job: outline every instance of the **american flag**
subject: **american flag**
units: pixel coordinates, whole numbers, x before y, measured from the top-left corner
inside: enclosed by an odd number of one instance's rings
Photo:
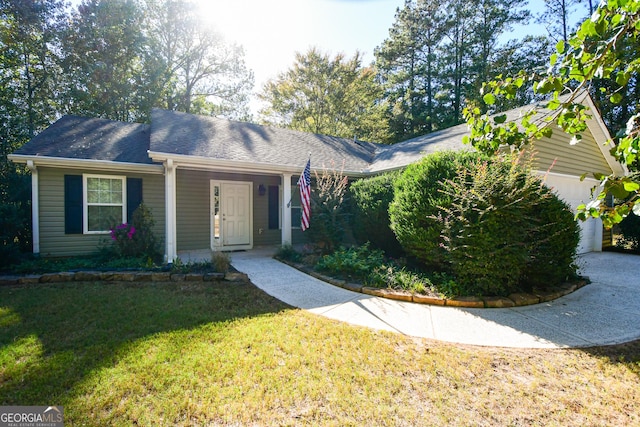
[[[309,228],[309,224],[311,212],[310,194],[311,192],[310,167],[310,159],[309,159],[298,181],[298,185],[300,190],[301,206],[302,215],[301,216],[301,229],[304,231]]]

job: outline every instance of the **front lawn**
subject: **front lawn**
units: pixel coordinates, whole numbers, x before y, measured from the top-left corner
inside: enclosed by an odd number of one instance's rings
[[[248,284],[218,285],[209,283],[70,283],[51,285],[0,287],[0,405],[64,405],[66,425],[513,425],[636,425],[640,423],[640,342],[614,347],[583,350],[519,350],[458,346],[350,326],[286,306]]]

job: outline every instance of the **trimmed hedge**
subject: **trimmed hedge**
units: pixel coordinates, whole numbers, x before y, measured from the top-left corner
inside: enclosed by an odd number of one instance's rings
[[[372,247],[383,250],[388,256],[401,256],[403,252],[402,248],[390,226],[389,211],[389,206],[394,197],[393,184],[400,174],[396,172],[359,180],[351,184],[350,189],[352,228],[355,238],[358,244],[370,243]]]
[[[518,158],[508,163],[503,159],[486,159],[477,154],[461,152],[445,152],[435,154],[408,168],[396,182],[394,199],[390,206],[391,226],[405,249],[428,268],[443,272],[454,273],[461,295],[507,295],[513,292],[558,284],[576,275],[574,261],[579,238],[579,227],[568,205],[561,200],[533,174],[529,165],[521,165]]]
[[[448,206],[450,202],[450,196],[442,192],[444,182],[455,177],[459,168],[482,158],[479,154],[465,151],[461,152],[446,151],[432,154],[417,163],[408,166],[402,174],[394,181],[394,198],[389,207],[389,215],[391,223],[391,227],[400,243],[406,252],[428,267],[442,270],[446,263],[446,252],[443,247],[441,216],[440,206]]]
[[[477,163],[461,171],[456,178],[447,181],[446,193],[451,199],[451,205],[443,207],[442,234],[445,242],[446,258],[452,271],[462,286],[479,295],[507,295],[513,292],[558,284],[575,275],[574,261],[579,240],[579,227],[569,206],[561,200],[533,174],[528,166],[519,164],[517,159],[510,162],[494,159]]]

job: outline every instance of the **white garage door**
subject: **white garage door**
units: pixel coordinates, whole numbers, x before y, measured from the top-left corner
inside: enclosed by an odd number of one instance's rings
[[[591,200],[591,189],[599,182],[593,179],[586,179],[582,182],[576,177],[549,173],[546,177],[546,185],[555,190],[558,195],[571,206],[575,213],[577,206]],[[602,224],[601,220],[591,218],[584,222],[580,221],[581,231],[581,239],[578,248],[578,253],[582,253],[602,250]]]

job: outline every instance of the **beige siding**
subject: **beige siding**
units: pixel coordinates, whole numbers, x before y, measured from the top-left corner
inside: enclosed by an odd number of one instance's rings
[[[551,172],[562,174],[575,175],[579,176],[587,172],[598,172],[607,174],[611,173],[611,169],[599,148],[591,133],[588,131],[583,135],[583,139],[577,145],[570,145],[571,136],[559,130],[555,130],[551,138],[544,138],[535,142],[533,148],[536,154],[535,158],[534,167],[539,170],[545,171],[549,169],[555,160]]]
[[[282,179],[278,176],[222,173],[177,169],[176,200],[177,209],[176,216],[177,251],[205,249],[210,248],[211,232],[210,207],[210,180],[225,181],[241,181],[253,183],[253,240],[254,246],[279,244],[281,240],[281,230],[268,230],[268,195],[258,195],[258,188],[261,183],[266,187],[270,185],[280,185]]]
[[[87,171],[42,167],[38,169],[40,208],[39,218],[40,222],[40,252],[42,256],[66,256],[85,255],[95,252],[102,243],[108,243],[108,235],[64,234],[64,175],[81,175]],[[143,178],[143,200],[151,210],[156,222],[155,231],[156,235],[163,241],[165,223],[164,218],[164,180],[162,175],[147,175],[131,173],[127,173],[126,177]],[[90,173],[110,174],[108,173],[92,171]]]

